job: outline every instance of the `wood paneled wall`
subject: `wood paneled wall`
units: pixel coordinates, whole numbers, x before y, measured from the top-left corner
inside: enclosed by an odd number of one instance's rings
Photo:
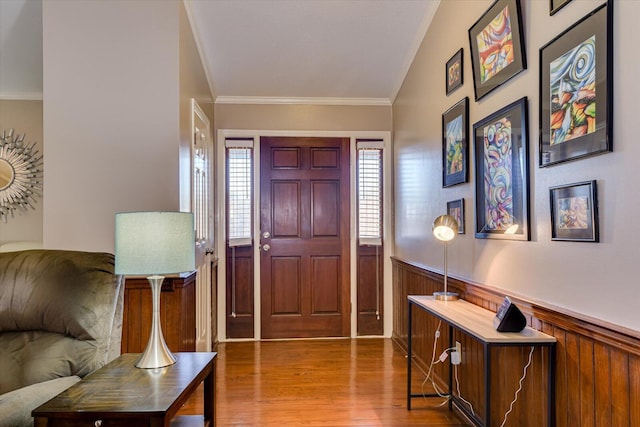
[[[581,315],[509,296],[527,317],[528,325],[557,338],[556,359],[555,421],[558,427],[640,426],[640,333]],[[407,295],[427,295],[443,288],[443,275],[398,259],[393,259],[393,299],[394,303],[393,340],[406,350],[407,338]],[[499,426],[513,396],[530,350],[526,347],[496,350],[492,355],[492,385],[494,392],[491,404],[492,424]],[[546,411],[545,394],[538,391],[546,387],[545,373],[548,362],[546,353],[536,350],[522,390],[512,412],[509,416],[507,425],[528,426],[544,425],[542,414]],[[473,404],[476,413],[484,414],[481,384],[482,348],[477,342],[456,332],[455,339],[461,341],[463,346],[462,363],[459,368],[460,394]],[[413,345],[417,365],[426,370],[430,364],[437,321],[420,310],[414,310]],[[449,289],[461,294],[461,298],[495,312],[505,295],[489,287],[449,278]],[[444,387],[445,365],[436,365],[435,370],[438,380]],[[436,358],[448,342],[447,334],[443,333]]]

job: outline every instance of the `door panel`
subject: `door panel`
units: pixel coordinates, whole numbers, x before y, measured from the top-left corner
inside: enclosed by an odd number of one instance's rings
[[[350,319],[349,278],[349,138],[316,138],[262,137],[261,142],[261,205],[260,209],[261,255],[261,322],[262,338],[349,336]]]
[[[253,246],[240,246],[238,247],[227,248],[226,281],[227,285],[226,292],[226,334],[228,338],[254,338],[254,267]]]
[[[302,314],[301,305],[301,270],[299,257],[272,257],[272,276],[273,292],[271,293],[272,301],[272,315],[298,315]]]
[[[340,301],[340,265],[338,257],[312,257],[312,278],[311,282],[312,300],[312,314],[328,314],[339,315],[341,306]]]
[[[311,214],[312,232],[312,237],[327,237],[340,238],[340,191],[340,181],[315,181],[311,183],[312,193],[312,210]]]
[[[272,184],[272,211],[273,211],[271,232],[274,238],[300,237],[300,219],[301,215],[300,208],[301,203],[300,196],[300,181],[274,181]]]

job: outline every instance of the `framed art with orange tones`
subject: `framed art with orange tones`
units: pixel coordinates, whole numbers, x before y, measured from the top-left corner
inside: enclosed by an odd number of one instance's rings
[[[446,94],[448,95],[455,90],[463,85],[463,49],[461,48],[447,61],[446,66]]]
[[[559,35],[540,49],[540,87],[539,166],[544,167],[567,161],[612,151],[613,92],[612,29],[612,1],[595,10]]]
[[[467,182],[468,180],[468,152],[469,104],[467,96],[453,106],[442,115],[443,149],[442,155],[443,159],[443,187],[447,187]]]
[[[474,83],[475,99],[479,100],[515,76],[526,68],[526,60],[520,0],[497,0],[469,30],[469,35]]]

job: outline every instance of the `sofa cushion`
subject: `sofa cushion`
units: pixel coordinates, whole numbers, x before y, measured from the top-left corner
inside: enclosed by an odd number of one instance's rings
[[[118,295],[118,277],[114,275],[114,258],[111,254],[68,251],[42,250],[32,250],[6,253],[0,254],[0,332],[13,331],[41,330],[63,334],[83,340],[104,340],[111,332],[112,322],[105,319],[113,319]]]
[[[103,358],[97,354],[95,341],[86,341],[78,340],[55,333],[39,331],[29,331],[25,332],[10,332],[0,334],[0,373],[10,373],[10,375],[0,375],[0,393],[5,393],[27,385],[58,378],[75,375],[83,377],[103,365]]]
[[[70,377],[60,378],[32,385],[24,388],[0,395],[0,427],[33,427],[33,419],[30,412],[71,386],[81,379],[75,375]]]
[[[112,254],[53,250],[31,250],[18,252],[0,253],[0,373],[0,394],[38,382],[71,375],[83,376],[102,366],[119,354],[122,323],[123,277],[114,275],[114,258]]]

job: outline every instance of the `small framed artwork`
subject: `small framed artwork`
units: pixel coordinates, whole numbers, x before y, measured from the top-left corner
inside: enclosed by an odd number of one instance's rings
[[[528,119],[527,97],[523,97],[476,123],[473,127],[475,153],[476,187],[476,223],[475,238],[485,238],[519,240],[530,240],[529,213],[529,200]]]
[[[461,48],[447,61],[446,66],[446,95],[448,95],[456,89],[463,85],[463,49]]]
[[[595,242],[599,242],[598,219],[597,184],[596,180],[566,185],[550,188],[551,225],[552,231],[552,240]]]
[[[544,167],[567,161],[612,151],[613,88],[612,21],[612,5],[604,4],[566,30],[540,49],[540,91],[539,166]]]
[[[456,200],[447,202],[447,214],[455,218],[458,224],[458,234],[465,234],[465,228],[464,205],[464,198]]]
[[[475,96],[476,102],[526,68],[525,46],[522,23],[520,0],[497,0],[469,30],[469,34],[473,75]]]
[[[556,13],[562,8],[568,4],[571,0],[549,0],[550,4],[550,15],[554,15]]]
[[[469,120],[468,118],[469,100],[467,96],[448,110],[442,116],[443,148],[443,187],[447,187],[466,182],[468,181],[468,136]]]

